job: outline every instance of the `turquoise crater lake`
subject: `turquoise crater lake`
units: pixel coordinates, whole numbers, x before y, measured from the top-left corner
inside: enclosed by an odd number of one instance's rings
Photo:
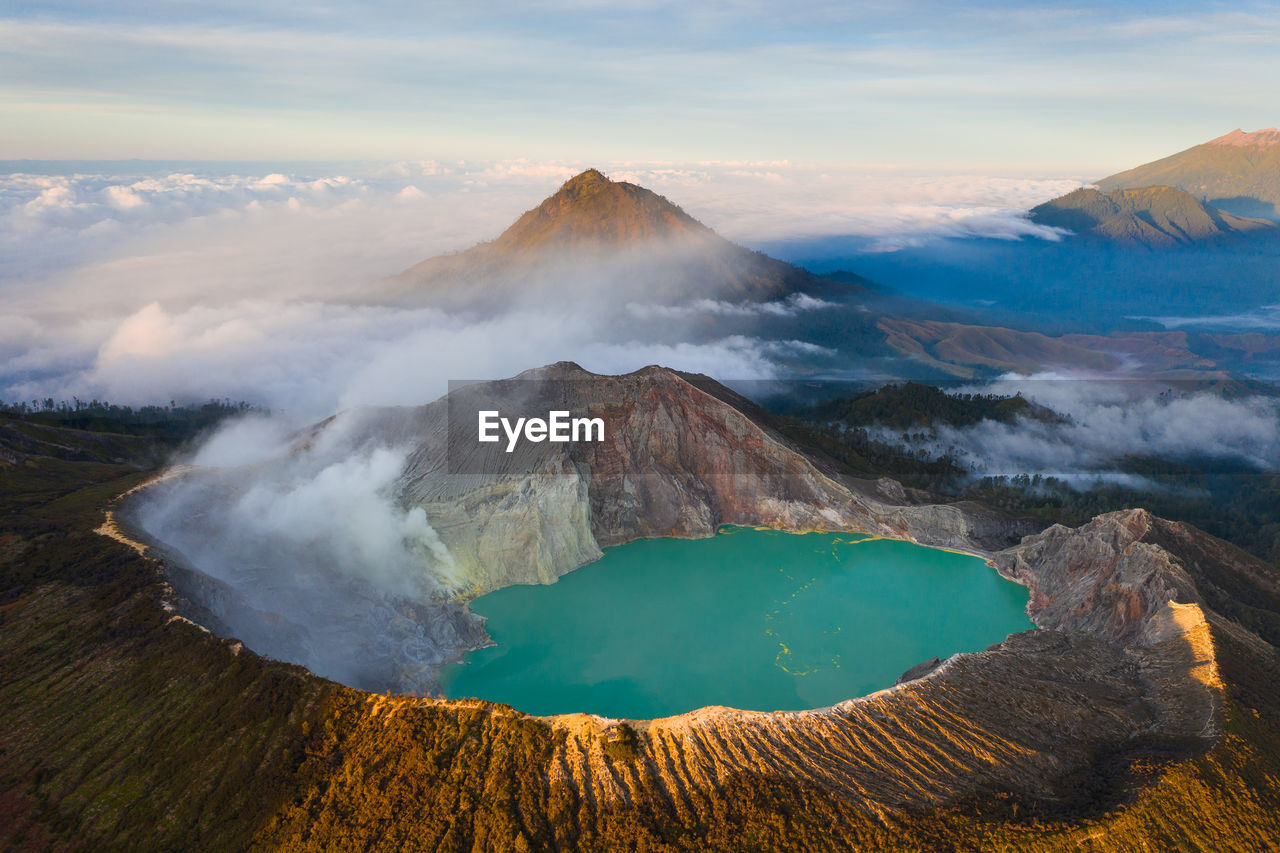
[[[888,687],[907,669],[929,658],[982,649],[1032,625],[1025,614],[1026,590],[1000,576],[979,558],[894,540],[829,533],[791,533],[729,526],[708,540],[647,539],[608,549],[603,558],[545,586],[512,586],[473,600],[471,610],[484,616],[495,646],[468,653],[463,663],[446,667],[441,679],[447,696],[496,700],[537,716],[580,711],[618,718],[659,718],[714,704],[753,710],[791,710],[822,707]]]

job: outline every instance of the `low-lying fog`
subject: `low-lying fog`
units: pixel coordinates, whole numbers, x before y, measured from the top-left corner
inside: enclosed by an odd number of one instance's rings
[[[1220,464],[1226,472],[1280,470],[1280,396],[1226,396],[1210,383],[1072,379],[1051,375],[1025,377],[1009,376],[992,382],[955,388],[954,393],[1020,395],[1063,416],[1063,422],[1022,417],[1012,424],[986,420],[971,426],[913,430],[904,437],[902,430],[872,429],[872,437],[891,443],[904,444],[935,459],[949,453],[974,476],[1043,475],[1086,489],[1099,481],[1144,488],[1158,488],[1148,479],[1120,471],[1126,458],[1148,456],[1177,462],[1192,461],[1202,470]]]

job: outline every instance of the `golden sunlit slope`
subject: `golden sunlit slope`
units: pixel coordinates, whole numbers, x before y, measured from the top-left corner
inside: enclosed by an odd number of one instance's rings
[[[607,246],[623,247],[639,243],[683,239],[695,243],[714,242],[719,239],[712,231],[663,197],[635,184],[611,181],[596,169],[589,169],[571,179],[537,207],[525,213],[491,244],[496,251],[517,254],[580,246],[596,247]]]
[[[1163,185],[1183,190],[1215,207],[1243,216],[1260,216],[1272,219],[1280,218],[1280,129],[1271,128],[1248,133],[1238,129],[1226,135],[1162,159],[1098,180],[1098,186],[1102,191]]]
[[[634,184],[612,180],[592,168],[567,181],[557,192],[521,216],[496,239],[456,254],[430,258],[358,295],[358,300],[382,304],[481,307],[510,303],[525,298],[621,298],[660,302],[679,302],[699,298],[759,301],[783,298],[793,293],[837,290],[850,294],[862,290],[857,284],[838,284],[724,239],[664,197]]]

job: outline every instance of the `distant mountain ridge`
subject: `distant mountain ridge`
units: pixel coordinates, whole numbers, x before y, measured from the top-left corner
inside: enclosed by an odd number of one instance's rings
[[[1031,209],[1031,218],[1039,224],[1067,229],[1076,233],[1123,245],[1156,248],[1184,245],[1235,236],[1280,233],[1274,223],[1261,219],[1237,216],[1204,204],[1188,192],[1168,186],[1151,186],[1139,188],[1106,191],[1090,188],[1082,188]]]
[[[727,241],[666,198],[638,185],[609,179],[597,169],[588,169],[564,183],[556,193],[522,215],[497,238],[458,253],[431,258],[381,282],[363,295],[367,301],[398,305],[431,304],[446,307],[477,307],[535,296],[628,299],[665,303],[704,298],[738,301],[768,301],[803,292],[859,292],[863,287],[858,282],[835,282]]]
[[[1228,134],[1210,141],[1207,145],[1266,148],[1280,145],[1280,129],[1274,127],[1252,132],[1246,132],[1241,129],[1237,129]]]
[[[591,322],[627,340],[646,322],[645,332],[667,343],[720,340],[735,335],[787,341],[799,361],[840,352],[851,358],[885,359],[890,365],[908,359],[907,372],[968,378],[1004,371],[1032,372],[1059,369],[1104,373],[1129,366],[1162,375],[1203,375],[1216,372],[1215,362],[1188,349],[1185,338],[1136,334],[1121,340],[1093,335],[1051,336],[993,325],[969,325],[939,306],[911,302],[865,286],[867,280],[843,271],[826,278],[729,242],[661,195],[634,184],[612,180],[593,168],[565,182],[556,192],[522,215],[497,238],[462,252],[428,259],[354,296],[360,303],[484,312],[518,306],[561,313],[570,322]],[[790,316],[786,305],[775,311],[716,312],[699,303],[709,300],[741,304],[782,301],[796,294],[823,295],[831,303],[802,316]],[[631,305],[683,305],[691,310],[681,314],[645,314],[618,309]]]
[[[1103,191],[1165,185],[1180,189],[1213,206],[1238,215],[1280,220],[1280,129],[1269,128],[1249,133],[1239,129],[1210,141],[1162,159],[1115,174],[1098,181],[1097,186]]]

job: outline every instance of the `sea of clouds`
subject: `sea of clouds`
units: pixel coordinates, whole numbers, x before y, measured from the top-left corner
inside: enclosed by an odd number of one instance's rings
[[[420,260],[490,239],[587,164],[516,161],[493,163],[300,164],[10,163],[0,186],[0,400],[95,398],[130,404],[231,398],[312,420],[352,406],[423,404],[443,394],[450,379],[497,378],[567,358],[598,372],[619,373],[656,363],[730,380],[781,379],[790,360],[835,357],[834,352],[804,340],[767,339],[731,330],[717,337],[682,335],[707,318],[815,318],[832,305],[807,295],[761,305],[694,297],[677,305],[603,299],[565,304],[529,302],[483,315],[362,305],[346,297]],[[1025,209],[1080,184],[1074,178],[921,174],[874,167],[815,167],[785,163],[703,163],[699,164],[600,164],[611,177],[652,187],[731,239],[746,245],[829,234],[856,234],[889,244],[961,236],[1056,239],[1026,219]],[[993,424],[935,435],[933,450],[957,447],[974,470],[986,473],[1062,473],[1105,469],[1121,447],[1169,456],[1190,448],[1266,464],[1279,457],[1273,408],[1263,401],[1201,397],[1114,399],[1116,385],[1036,381],[1024,389],[1029,395],[1072,394],[1045,404],[1074,417],[1071,426]]]
[[[765,378],[779,374],[775,354],[804,344],[734,335],[696,343],[619,335],[619,325],[587,314],[582,306],[528,307],[481,318],[360,306],[337,301],[426,257],[463,249],[494,236],[587,164],[509,162],[478,164],[415,163],[299,165],[118,163],[61,165],[9,163],[0,188],[0,400],[94,398],[130,403],[227,397],[320,415],[356,403],[421,403],[444,392],[448,378],[496,377],[567,358],[602,372],[623,372],[654,362],[728,378]],[[745,245],[828,234],[862,234],[888,245],[944,236],[1057,237],[1025,219],[1025,208],[1080,184],[1078,179],[926,175],[866,167],[819,168],[781,163],[722,164],[600,164],[612,178],[637,182],[665,195],[724,235]],[[692,300],[682,306],[610,305],[620,316],[656,318],[663,310],[691,316],[799,312],[822,306],[798,302],[764,308]]]

